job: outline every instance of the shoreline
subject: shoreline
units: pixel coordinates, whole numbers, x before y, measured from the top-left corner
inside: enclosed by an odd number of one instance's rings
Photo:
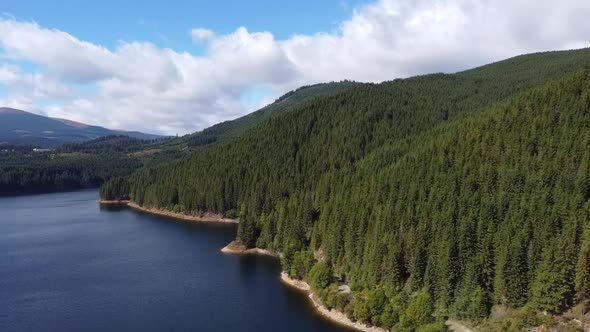
[[[239,242],[234,240],[220,250],[221,252],[226,254],[241,255],[253,255],[268,256],[276,258],[281,258],[281,255],[266,249],[258,248],[252,248],[248,249]]]
[[[283,284],[305,293],[317,313],[323,317],[337,324],[363,332],[390,332],[389,330],[382,328],[352,321],[342,312],[335,309],[329,309],[322,304],[318,299],[317,295],[312,291],[310,286],[305,281],[293,279],[288,276],[286,272],[282,271],[280,275],[280,279]],[[156,215],[164,216],[191,222],[232,223],[236,224],[240,222],[238,219],[225,218],[219,214],[206,213],[202,217],[192,216],[160,209],[143,207],[128,200],[98,200],[98,204],[111,205],[125,205],[136,210]],[[256,255],[277,258],[282,258],[282,254],[273,252],[269,250],[260,248],[247,248],[236,240],[234,240],[220,250],[222,253],[236,255]],[[459,323],[448,321],[447,324],[453,331],[472,331]]]
[[[283,270],[280,275],[280,279],[283,284],[305,293],[317,313],[323,317],[337,324],[363,332],[390,332],[389,330],[382,328],[352,321],[342,312],[335,309],[329,309],[320,302],[308,283],[302,280],[291,279]],[[228,223],[239,224],[239,219],[225,218],[218,214],[206,213],[202,217],[192,216],[160,209],[143,207],[129,200],[98,200],[98,204],[111,205],[125,205],[134,209],[151,214],[169,217],[186,221],[195,222]],[[277,258],[281,259],[283,254],[260,248],[247,248],[238,241],[234,240],[220,250],[223,253],[237,255],[256,255]],[[454,331],[463,331],[474,332],[458,322],[454,321],[447,321],[447,325]]]
[[[122,205],[126,205],[130,203],[130,200],[103,200],[99,199],[97,202],[102,205],[116,205],[120,204]]]
[[[373,326],[366,325],[358,322],[354,322],[347,317],[344,313],[334,309],[329,309],[319,302],[316,295],[305,281],[292,279],[288,277],[287,273],[283,271],[280,275],[281,282],[285,285],[296,289],[305,293],[312,304],[316,312],[324,318],[340,325],[364,332],[388,332],[388,330]],[[265,249],[257,248],[252,248],[248,249],[243,245],[237,241],[233,241],[220,250],[222,253],[238,255],[254,255],[269,256],[277,258],[281,258],[281,255]]]
[[[383,328],[368,325],[350,320],[344,313],[335,309],[329,309],[319,302],[315,293],[312,291],[310,286],[305,281],[293,279],[288,276],[286,272],[281,272],[280,279],[282,283],[286,285],[306,293],[308,298],[311,302],[315,309],[321,316],[341,325],[360,331],[367,332],[387,332],[390,331]]]
[[[195,222],[225,223],[238,224],[239,220],[238,219],[224,218],[222,215],[210,213],[206,213],[202,216],[193,216],[174,212],[162,209],[142,207],[137,204],[132,202],[129,200],[98,200],[98,204],[111,205],[119,205],[117,204],[125,205],[134,209],[144,212],[156,215],[170,217],[186,221]]]

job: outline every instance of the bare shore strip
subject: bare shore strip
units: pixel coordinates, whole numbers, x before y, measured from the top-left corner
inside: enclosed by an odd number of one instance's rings
[[[286,272],[282,272],[280,276],[281,281],[288,286],[293,287],[306,293],[309,299],[318,313],[324,317],[344,326],[350,327],[359,331],[368,332],[387,332],[388,330],[355,322],[351,320],[343,313],[334,309],[329,309],[320,303],[315,294],[311,290],[311,288],[305,281],[292,279],[288,276]],[[242,255],[260,255],[276,257],[280,257],[280,255],[271,251],[259,248],[252,248],[248,249],[243,245],[237,241],[233,241],[221,250],[224,253]]]
[[[153,208],[142,207],[137,204],[127,200],[99,200],[98,203],[101,204],[111,204],[115,205],[117,204],[126,205],[134,209],[148,213],[157,215],[170,217],[187,221],[197,222],[232,223],[236,224],[240,221],[237,219],[225,218],[219,214],[210,213],[206,213],[201,216],[196,216],[183,214],[161,209]]]
[[[221,249],[221,252],[228,254],[243,255],[256,255],[269,256],[279,258],[281,257],[281,255],[271,251],[265,249],[257,248],[252,248],[248,249],[242,244],[238,241],[231,241],[228,245]]]
[[[364,324],[350,320],[343,312],[333,309],[329,309],[319,302],[318,298],[312,291],[310,286],[304,281],[290,278],[286,272],[281,272],[281,281],[287,285],[298,289],[308,294],[309,299],[318,313],[326,318],[331,320],[341,325],[365,332],[388,332],[388,330],[381,328]]]
[[[128,200],[103,200],[101,199],[97,201],[99,204],[110,205],[126,205],[130,203],[130,201]]]

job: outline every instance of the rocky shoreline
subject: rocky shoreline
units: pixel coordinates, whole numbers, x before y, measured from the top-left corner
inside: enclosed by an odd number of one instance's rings
[[[198,222],[232,223],[236,224],[240,221],[237,219],[226,218],[219,214],[210,213],[206,213],[201,216],[197,216],[187,215],[182,213],[178,213],[166,210],[154,208],[148,208],[140,206],[139,205],[128,200],[99,200],[98,203],[101,204],[107,204],[118,205],[116,204],[126,205],[134,209],[144,212],[157,215],[170,217],[187,221]]]

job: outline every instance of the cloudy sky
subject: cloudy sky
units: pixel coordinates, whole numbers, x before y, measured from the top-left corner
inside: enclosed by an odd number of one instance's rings
[[[146,4],[142,1],[99,1],[81,6],[79,1],[27,1],[3,0],[0,13],[0,105],[108,127],[166,134],[183,134],[199,130],[221,121],[235,118],[267,104],[284,93],[301,85],[346,79],[376,82],[432,72],[453,72],[524,53],[586,47],[590,46],[590,1],[570,0],[389,0],[367,1],[311,0],[287,1],[171,1]]]

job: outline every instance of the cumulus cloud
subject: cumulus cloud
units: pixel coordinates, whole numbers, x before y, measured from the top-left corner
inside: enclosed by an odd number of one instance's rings
[[[199,42],[212,40],[215,36],[214,32],[208,29],[202,28],[195,28],[191,30],[191,34],[195,42]]]
[[[253,87],[262,87],[278,95],[304,84],[346,79],[375,82],[431,72],[453,72],[523,53],[590,46],[587,33],[590,29],[590,3],[573,0],[554,1],[512,0],[485,1],[481,0],[381,0],[359,8],[333,32],[294,36],[284,40],[277,40],[271,32],[250,32],[243,26],[228,34],[218,34],[205,28],[191,29],[191,39],[205,46],[203,54],[199,55],[159,48],[150,42],[121,42],[114,50],[81,40],[65,32],[10,18],[0,19],[0,84],[11,91],[0,102],[6,105],[23,105],[26,110],[36,110],[41,97],[60,100],[44,109],[50,115],[112,127],[172,134],[200,130],[217,122],[237,117],[251,110],[239,100]],[[25,72],[17,65],[18,61],[27,61],[39,66],[34,72]],[[92,91],[82,94],[74,92],[77,85],[93,86]],[[268,96],[261,96],[261,103],[268,101]]]
[[[16,65],[6,64],[0,64],[0,85],[10,86],[13,93],[25,96],[25,95],[36,98],[67,98],[70,92],[68,86],[51,77],[38,72],[32,73],[26,73],[22,72],[20,67]]]

